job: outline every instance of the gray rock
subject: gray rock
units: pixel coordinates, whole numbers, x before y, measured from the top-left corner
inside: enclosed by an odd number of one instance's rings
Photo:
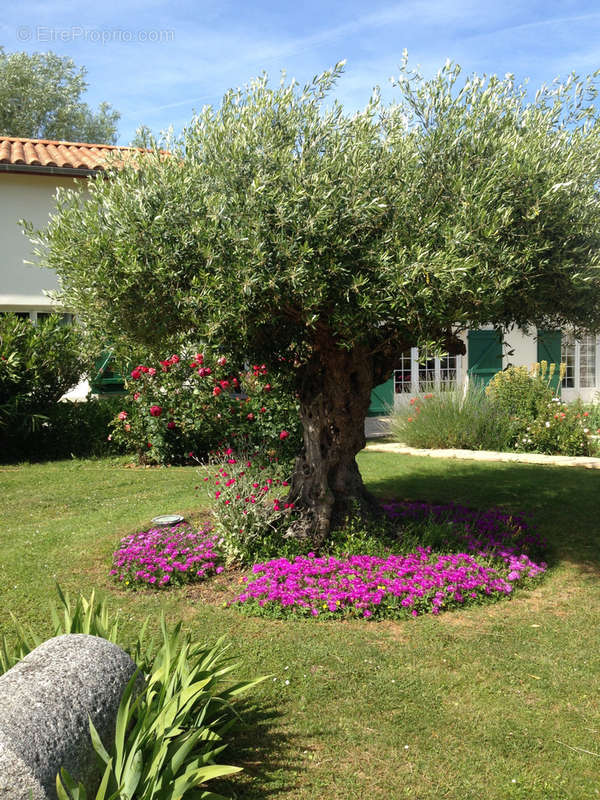
[[[117,709],[123,692],[136,667],[130,657],[119,647],[102,638],[81,634],[69,634],[50,639],[34,650],[0,678],[0,800],[56,800],[56,775],[62,766],[91,792],[95,791],[100,779],[97,758],[91,743],[88,717],[91,719],[107,749],[112,746]]]

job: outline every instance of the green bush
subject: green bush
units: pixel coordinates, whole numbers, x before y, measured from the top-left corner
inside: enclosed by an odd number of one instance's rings
[[[543,361],[533,366],[531,370],[524,366],[511,366],[495,375],[486,388],[486,395],[501,411],[509,416],[529,420],[536,419],[547,407],[556,394],[551,384],[557,366]],[[562,379],[562,364],[558,371]]]
[[[405,408],[394,413],[392,420],[392,433],[396,440],[403,442],[410,446],[422,448],[448,448],[482,450],[502,450],[507,448],[511,440],[511,425],[506,413],[489,402],[483,386],[475,382],[470,382],[465,389],[459,387],[435,393],[429,393],[412,398]]]
[[[123,400],[119,398],[103,398],[97,399],[89,397],[85,402],[64,401],[47,406],[34,427],[28,427],[16,434],[10,430],[5,432],[5,442],[0,459],[5,462],[40,461],[74,458],[102,457],[114,453],[126,452],[123,445],[109,441],[109,425],[115,414],[123,405]]]
[[[0,315],[0,430],[2,434],[3,446],[0,458],[4,461],[38,460],[103,455],[108,452],[108,424],[114,413],[114,401],[92,401],[85,403],[58,402],[60,397],[76,385],[85,371],[87,362],[82,354],[82,335],[76,327],[64,324],[61,316],[53,315],[35,325],[12,314]]]
[[[214,531],[229,562],[251,563],[278,557],[289,557],[297,554],[302,545],[297,539],[284,537],[290,523],[299,517],[293,503],[285,502],[289,491],[290,463],[279,459],[275,450],[272,454],[261,451],[236,453],[229,447],[225,452],[219,454],[202,467],[204,481],[213,498],[212,524]]]
[[[553,400],[546,407],[540,409],[537,418],[528,421],[520,419],[518,432],[514,441],[514,449],[521,452],[534,452],[555,455],[580,456],[594,456],[599,454],[598,442],[592,437],[596,432],[589,420],[589,413],[580,401],[569,404],[562,403],[558,400]]]
[[[65,325],[60,315],[52,315],[35,325],[12,314],[1,314],[0,319],[0,408],[2,412],[0,426],[11,429],[27,427],[29,423],[27,416],[43,413],[51,405],[57,402],[62,395],[77,385],[86,367],[86,362],[81,354],[82,346],[81,334],[74,325]]]

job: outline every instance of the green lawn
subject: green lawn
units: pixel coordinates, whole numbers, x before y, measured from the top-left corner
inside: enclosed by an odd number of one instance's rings
[[[70,592],[100,587],[123,613],[130,636],[148,614],[155,619],[161,607],[172,621],[181,617],[198,636],[210,640],[227,633],[245,676],[268,673],[273,676],[256,690],[246,712],[247,724],[228,760],[246,767],[248,777],[221,784],[221,790],[238,798],[329,799],[498,800],[589,800],[600,796],[600,758],[571,747],[600,753],[600,526],[598,511],[599,474],[581,469],[434,459],[364,452],[359,463],[370,488],[381,497],[457,501],[474,506],[530,510],[551,545],[552,567],[547,577],[535,591],[517,593],[512,601],[395,623],[287,621],[256,619],[195,601],[190,587],[163,593],[123,594],[106,579],[110,555],[121,535],[143,527],[155,513],[198,511],[200,501],[193,490],[198,478],[192,468],[129,470],[118,462],[72,462],[0,468],[0,516],[4,521],[0,536],[0,631],[10,632],[9,610],[41,631],[48,630],[48,608],[55,578]]]

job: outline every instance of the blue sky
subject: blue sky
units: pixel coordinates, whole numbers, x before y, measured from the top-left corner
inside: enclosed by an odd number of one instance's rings
[[[220,0],[175,0],[169,3],[152,0],[104,0],[84,8],[76,1],[48,0],[8,4],[3,8],[0,41],[7,51],[52,51],[69,56],[88,69],[89,90],[86,99],[93,107],[105,99],[121,112],[119,143],[127,144],[142,122],[157,132],[172,125],[177,131],[205,104],[218,105],[224,91],[243,84],[264,70],[277,80],[282,69],[302,82],[344,58],[348,64],[335,94],[350,110],[364,106],[374,84],[383,87],[386,99],[394,98],[388,79],[397,73],[403,49],[407,48],[411,65],[420,64],[425,75],[431,75],[449,58],[461,64],[466,72],[514,73],[519,80],[529,77],[533,87],[574,70],[582,75],[600,68],[600,6],[597,0],[565,0],[548,2],[475,0],[371,0],[309,0],[305,2]]]

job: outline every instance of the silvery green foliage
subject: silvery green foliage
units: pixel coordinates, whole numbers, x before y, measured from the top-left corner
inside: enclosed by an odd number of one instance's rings
[[[6,52],[0,46],[0,135],[109,144],[115,143],[120,114],[103,101],[95,113],[81,98],[87,88],[85,68],[76,66],[72,59],[50,52],[44,53]]]
[[[303,87],[290,80],[272,88],[264,74],[244,88],[227,92],[219,109],[206,107],[177,138],[164,143],[171,155],[157,151],[90,183],[87,196],[61,190],[58,210],[47,231],[37,234],[39,258],[59,274],[66,302],[95,330],[151,344],[187,329],[237,348],[253,360],[296,352],[301,361],[324,323],[344,348],[367,344],[375,354],[391,353],[396,345],[441,341],[450,327],[515,322],[597,326],[599,239],[597,185],[600,168],[595,76],[540,88],[534,99],[511,77],[461,77],[460,67],[447,63],[431,81],[410,70],[405,62],[397,80],[398,102],[386,107],[375,90],[363,112],[349,114],[329,96],[342,71],[341,63]]]

